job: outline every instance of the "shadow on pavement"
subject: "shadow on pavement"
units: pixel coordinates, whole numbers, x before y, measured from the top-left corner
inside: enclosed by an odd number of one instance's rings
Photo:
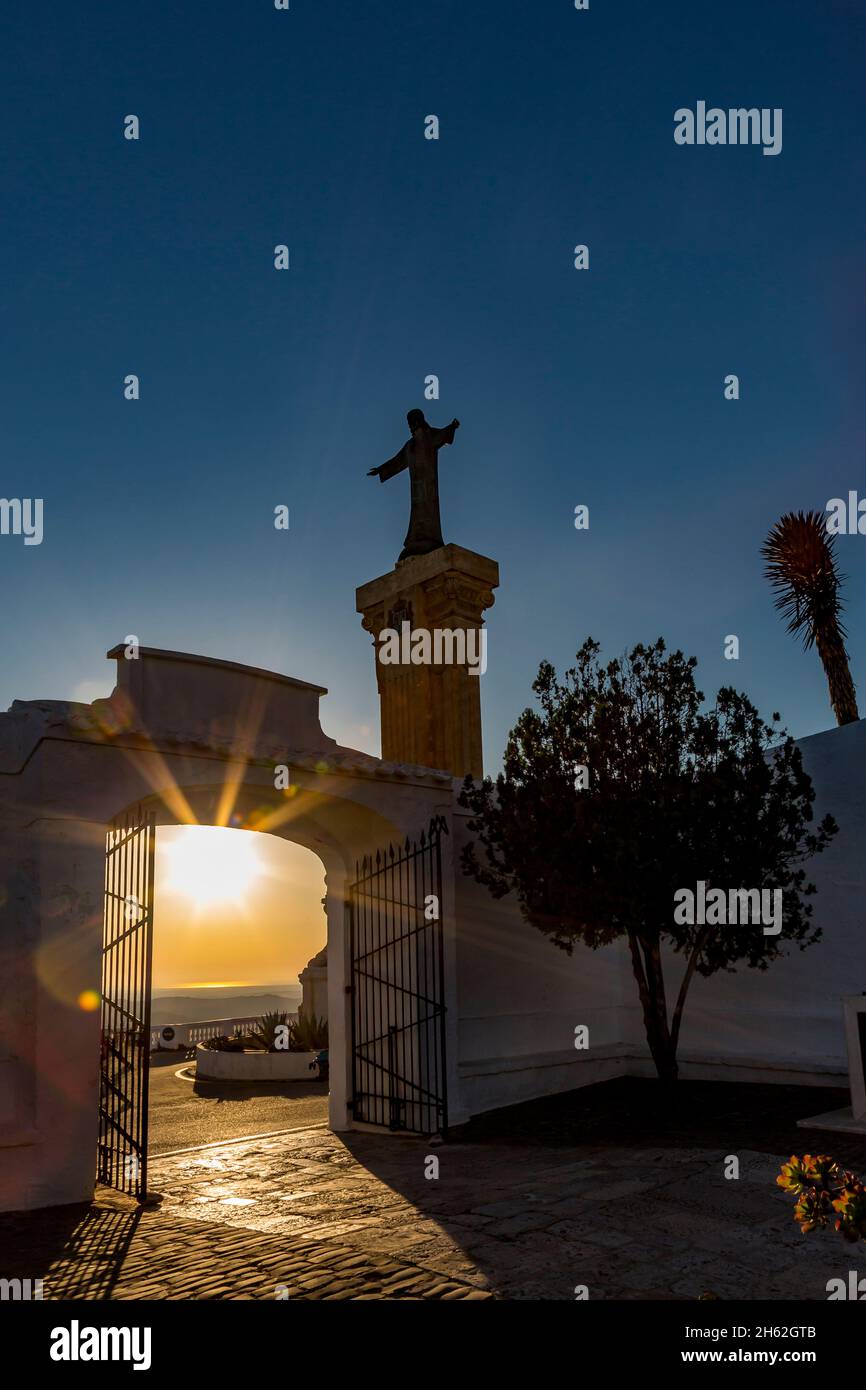
[[[0,1279],[44,1280],[44,1298],[52,1300],[109,1300],[143,1212],[134,1202],[106,1189],[99,1189],[93,1203],[0,1215]]]

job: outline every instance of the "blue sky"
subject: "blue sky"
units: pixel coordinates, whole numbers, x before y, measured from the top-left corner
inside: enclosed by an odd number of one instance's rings
[[[460,434],[440,458],[444,538],[498,559],[503,581],[489,619],[489,670],[483,678],[486,765],[494,769],[542,657],[563,668],[589,633],[612,655],[659,634],[698,657],[703,690],[733,682],[802,736],[833,724],[821,664],[786,636],[761,573],[760,542],[778,514],[865,488],[864,62],[866,21],[860,0],[596,1],[582,14],[568,0],[293,2],[286,14],[268,0],[78,4],[47,0],[6,20],[0,98],[4,136],[3,496],[45,498],[44,544],[0,536],[0,709],[16,698],[94,698],[113,684],[104,651],[131,632],[146,644],[248,662],[329,686],[322,722],[342,742],[377,751],[378,714],[372,649],[354,611],[354,588],[389,569],[400,551],[409,509],[406,475],[383,486],[365,476],[405,441],[405,410],[420,404],[435,425],[460,417]],[[674,110],[697,103],[783,108],[783,153],[770,159],[753,147],[685,148],[673,143]],[[841,538],[853,672],[866,710],[866,537]],[[290,245],[291,270],[273,270],[274,244]],[[574,244],[590,246],[590,272],[573,270]],[[290,506],[291,531],[273,530],[273,506]],[[440,376],[441,401],[423,402],[424,377]],[[140,375],[141,400],[124,401],[123,378]],[[141,140],[122,139],[126,114],[140,116]],[[742,399],[724,401],[723,380],[738,373]],[[590,530],[574,531],[575,504],[590,506]],[[721,656],[728,633],[741,640],[739,663]],[[439,142],[422,138],[428,113],[441,121]]]

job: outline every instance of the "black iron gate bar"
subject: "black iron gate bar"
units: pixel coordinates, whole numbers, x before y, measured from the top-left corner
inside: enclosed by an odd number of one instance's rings
[[[357,878],[350,891],[350,951],[352,966],[352,1107],[356,1120],[424,1133],[447,1131],[444,1013],[444,966],[441,911],[441,835],[448,832],[444,817],[435,817],[415,845],[407,838],[401,852],[391,846],[363,859],[356,867]],[[435,918],[428,920],[424,909],[429,896],[435,895],[439,909]]]
[[[98,1180],[143,1200],[147,1190],[147,1119],[155,836],[155,813],[136,808],[114,822],[106,837],[104,926],[102,959],[101,1068],[99,1116]]]
[[[431,1013],[412,1022],[401,1029],[394,1025],[389,1026],[388,1032],[366,1040],[365,1046],[369,1048],[387,1039],[390,1053],[393,1049],[396,1034],[416,1026],[420,1027],[437,1019],[441,1007],[435,997],[427,997],[419,992],[410,990],[378,975],[364,971],[360,967],[363,962],[381,951],[382,947],[375,947],[370,951],[355,958],[355,976],[373,984],[383,984],[397,995],[402,995],[430,1007]],[[425,1089],[421,1084],[404,1075],[401,1079],[403,1084],[436,1102],[438,1098],[436,1092]],[[389,940],[387,944],[388,950],[419,935],[419,930],[415,928]],[[372,1058],[364,1058],[367,1065],[388,1072],[392,1067],[384,1068]],[[399,904],[420,911],[417,905]]]

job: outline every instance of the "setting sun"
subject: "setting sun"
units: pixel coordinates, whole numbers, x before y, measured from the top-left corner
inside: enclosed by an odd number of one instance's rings
[[[166,872],[166,886],[170,891],[187,897],[197,906],[208,907],[223,903],[239,903],[261,873],[256,834],[252,832],[209,826],[185,827],[183,836],[165,848]]]
[[[327,938],[323,901],[325,890],[323,862],[311,851],[272,833],[196,825],[161,826],[157,832],[154,928],[154,982],[158,987],[187,990],[193,981],[202,988],[236,989],[247,984],[260,985],[293,980]]]

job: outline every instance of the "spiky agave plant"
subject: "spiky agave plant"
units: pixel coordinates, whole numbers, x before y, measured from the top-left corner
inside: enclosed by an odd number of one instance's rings
[[[319,1051],[328,1047],[328,1025],[326,1019],[318,1018],[313,1013],[309,1016],[301,1010],[295,1023],[291,1024],[291,1044],[292,1050],[305,1051]]]
[[[767,562],[765,574],[776,594],[775,606],[787,620],[787,631],[802,638],[805,649],[816,646],[827,677],[832,708],[839,726],[859,719],[854,682],[851,676],[845,642],[846,633],[841,621],[842,603],[840,593],[843,577],[838,571],[835,554],[835,537],[827,533],[825,516],[815,511],[784,514],[771,530],[761,552]]]
[[[284,1050],[289,1038],[290,1025],[287,1013],[273,1011],[263,1014],[251,1030],[251,1035],[266,1048],[268,1052]]]

